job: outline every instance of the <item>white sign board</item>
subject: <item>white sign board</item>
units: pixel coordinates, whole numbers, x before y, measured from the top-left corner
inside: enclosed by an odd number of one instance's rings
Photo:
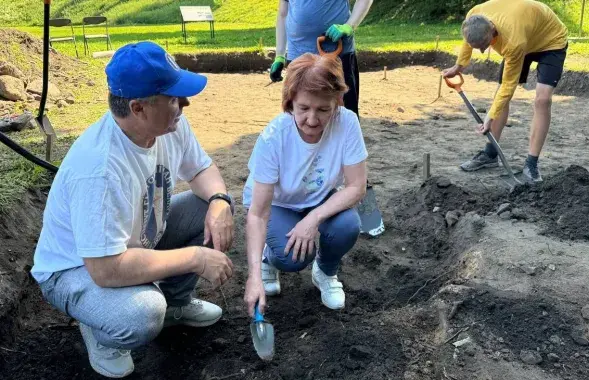
[[[184,22],[212,21],[214,21],[212,11],[210,6],[180,6],[181,15]]]

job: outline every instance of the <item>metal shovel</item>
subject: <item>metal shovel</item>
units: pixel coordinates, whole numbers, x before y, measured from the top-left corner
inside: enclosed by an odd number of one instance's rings
[[[461,87],[464,83],[464,79],[462,75],[458,72],[458,77],[460,78],[460,82],[451,82],[448,78],[444,78],[447,85],[451,88],[458,92],[461,97],[469,110],[475,119],[479,124],[483,124],[484,122],[475,109],[464,93]],[[507,173],[514,183],[508,183],[512,188],[516,185],[520,185],[523,183],[517,179],[515,175],[503,153],[502,150],[497,141],[490,131],[485,133],[485,134],[498,153],[498,155]]]
[[[274,327],[264,319],[263,315],[259,311],[257,302],[254,309],[254,318],[250,325],[250,329],[254,347],[258,355],[262,360],[267,361],[272,360],[274,353]]]

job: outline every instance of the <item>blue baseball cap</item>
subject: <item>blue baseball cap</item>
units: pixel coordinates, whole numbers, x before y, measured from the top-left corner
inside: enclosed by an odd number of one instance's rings
[[[105,72],[110,93],[117,96],[130,99],[141,98],[157,95],[165,95],[177,97],[189,97],[200,93],[206,86],[208,80],[205,76],[181,69],[172,57],[160,46],[152,42],[145,41],[137,43],[128,44],[117,50],[106,67]]]

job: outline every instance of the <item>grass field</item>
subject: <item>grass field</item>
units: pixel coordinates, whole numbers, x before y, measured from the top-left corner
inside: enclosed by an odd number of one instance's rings
[[[211,40],[208,24],[188,24],[188,38],[186,44],[183,39],[180,25],[147,25],[111,27],[109,30],[114,49],[122,46],[127,43],[145,40],[150,40],[167,47],[169,52],[176,53],[255,51],[263,47],[275,47],[275,32],[274,27],[251,28],[250,24],[226,23],[218,23],[215,28],[215,38]],[[461,43],[460,28],[459,24],[391,23],[384,23],[363,25],[356,32],[357,50],[396,51],[419,51],[436,49],[436,36],[440,36],[439,49],[456,55]],[[567,70],[589,71],[589,41],[571,43],[566,66]],[[53,46],[60,52],[71,55],[75,55],[74,45],[70,42],[57,43]],[[84,58],[81,27],[75,27],[75,32],[78,43],[78,53]],[[29,26],[16,28],[40,37],[42,36],[42,28]],[[104,41],[91,41],[90,46],[91,51],[107,50]],[[52,29],[51,35],[55,37],[68,34],[66,30]],[[497,55],[492,53],[491,58],[497,60],[501,58]],[[475,58],[485,57],[476,53]]]

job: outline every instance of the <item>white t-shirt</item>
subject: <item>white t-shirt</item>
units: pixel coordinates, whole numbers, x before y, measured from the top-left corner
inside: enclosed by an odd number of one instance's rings
[[[132,247],[154,248],[165,231],[167,217],[170,211],[171,196],[177,179],[188,181],[212,164],[212,160],[203,150],[193,134],[185,117],[181,117],[176,131],[159,137],[151,148],[141,148],[130,140],[116,123],[111,113],[107,112],[103,117],[81,134],[71,147],[59,168],[51,187],[44,212],[43,226],[35,253],[32,275],[39,282],[45,281],[54,272],[81,266],[85,257],[101,257],[119,254]]]
[[[254,181],[266,184],[275,184],[272,204],[297,211],[317,205],[334,189],[343,183],[343,167],[360,163],[367,158],[367,152],[358,119],[355,113],[343,107],[339,107],[339,112],[325,129],[319,142],[310,144],[303,141],[298,131],[292,113],[282,113],[270,122],[258,138],[249,161],[248,166],[250,172],[243,191],[243,204],[248,209],[251,204]]]

